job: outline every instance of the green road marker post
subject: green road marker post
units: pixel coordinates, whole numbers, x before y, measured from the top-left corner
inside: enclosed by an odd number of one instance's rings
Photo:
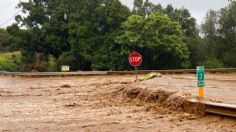
[[[199,89],[199,98],[203,99],[204,98],[204,94],[205,80],[205,71],[204,66],[197,66],[197,85]]]

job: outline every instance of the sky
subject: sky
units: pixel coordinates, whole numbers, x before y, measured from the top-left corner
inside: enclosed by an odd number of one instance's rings
[[[181,8],[183,7],[188,9],[193,17],[198,21],[196,22],[200,25],[203,22],[206,15],[207,11],[211,9],[216,10],[217,10],[226,6],[229,4],[228,0],[148,0],[151,2],[155,4],[161,3],[160,4],[165,7],[166,5],[171,4],[176,8]],[[1,28],[5,28],[13,23],[14,23],[14,17],[18,14],[20,13],[20,9],[16,9],[15,7],[16,7],[20,0],[5,0],[0,0],[0,26]],[[131,10],[133,6],[133,0],[120,0],[123,4],[128,6]],[[28,1],[26,0],[21,0],[22,1]]]

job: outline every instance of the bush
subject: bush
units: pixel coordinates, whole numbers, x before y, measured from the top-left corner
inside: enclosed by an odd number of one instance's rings
[[[59,57],[58,62],[58,68],[59,70],[62,65],[66,65],[70,66],[70,69],[73,70],[77,70],[78,68],[77,63],[78,65],[77,60],[77,58],[70,52],[66,52],[64,53]]]
[[[203,64],[205,67],[206,68],[223,68],[224,66],[224,64],[219,60],[215,58],[209,58],[211,59],[207,59],[207,60],[203,62]]]
[[[235,60],[236,56],[236,53],[232,52],[228,52],[224,54],[224,59],[223,60],[224,64],[228,67],[236,67],[236,58]]]
[[[16,71],[17,67],[17,65],[13,63],[9,60],[5,58],[1,57],[0,58],[0,68],[1,66],[2,70],[7,71]]]
[[[10,52],[8,53],[0,54],[0,64],[1,70],[13,72],[18,70],[21,64],[21,53],[19,52]]]
[[[56,64],[56,59],[54,57],[50,56],[49,57],[47,63],[46,61],[47,68],[47,72],[56,72],[57,71]]]

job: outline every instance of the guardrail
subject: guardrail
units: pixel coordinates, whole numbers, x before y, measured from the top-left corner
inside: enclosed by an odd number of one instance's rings
[[[204,112],[207,113],[223,116],[226,116],[236,118],[236,105],[232,104],[219,103],[202,101],[197,100],[193,99],[194,100],[189,100],[189,102],[196,104],[196,103],[200,104],[199,103],[204,105],[205,107]]]
[[[138,70],[137,73],[140,74],[144,74],[152,72],[165,73],[196,73],[196,69],[176,69],[174,70]],[[136,71],[108,71],[108,74],[136,74]],[[236,72],[236,69],[235,70]]]
[[[112,75],[117,74],[121,75],[126,74],[136,74],[136,72],[136,71],[88,71],[70,72],[12,72],[0,71],[0,75],[20,76],[40,77],[47,76],[70,76],[87,75]],[[137,71],[137,73],[140,74],[146,74],[152,72],[156,72],[166,74],[183,73],[196,73],[196,69],[176,69],[172,70],[141,70]],[[206,72],[215,73],[219,72],[223,73],[236,72],[236,68],[218,68],[214,69],[205,69]]]
[[[83,72],[10,72],[0,71],[0,75],[13,76],[31,77],[41,77],[56,76],[71,76],[86,75],[107,75],[107,72],[105,71],[99,71]]]
[[[196,69],[175,69],[171,70],[139,70],[138,73],[140,74],[144,74],[152,72],[164,73],[168,73],[166,74],[171,73],[169,74],[174,73],[196,73]],[[236,68],[217,68],[213,69],[205,69],[206,72],[214,73],[219,72],[223,72],[221,73],[228,72],[236,72]],[[110,74],[136,74],[136,71],[107,71],[109,75]]]

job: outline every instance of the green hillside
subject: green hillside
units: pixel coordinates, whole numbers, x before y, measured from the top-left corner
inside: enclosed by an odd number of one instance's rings
[[[0,53],[0,70],[9,71],[17,71],[17,70],[21,64],[21,53],[19,52],[10,52],[8,53]]]

